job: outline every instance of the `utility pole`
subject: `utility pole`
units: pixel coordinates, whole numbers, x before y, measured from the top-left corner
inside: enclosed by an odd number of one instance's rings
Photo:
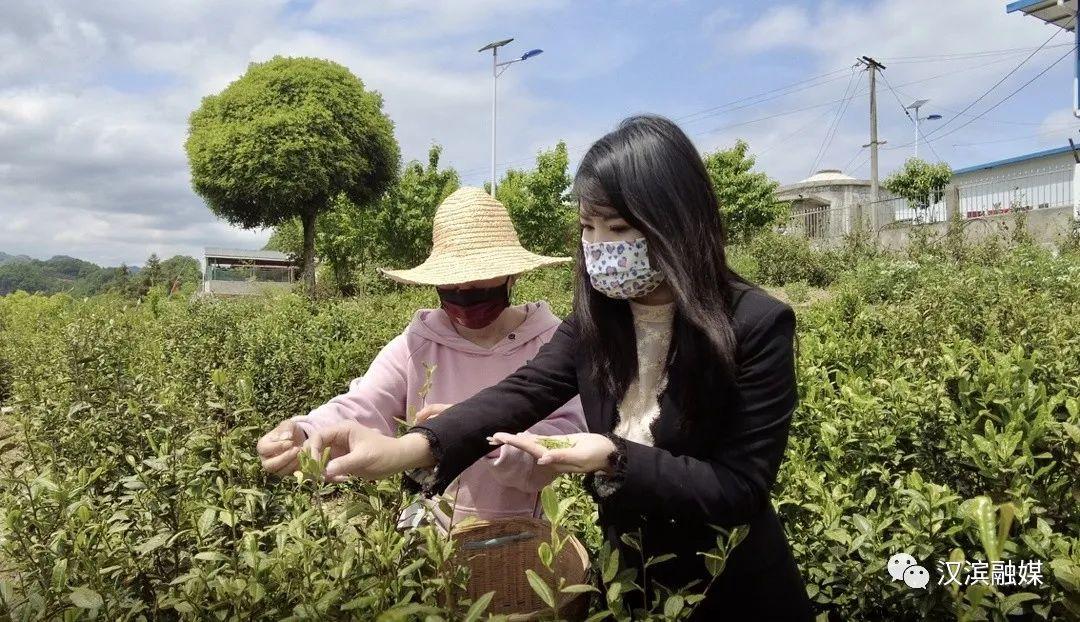
[[[878,228],[876,215],[878,210],[878,202],[880,198],[880,190],[878,170],[878,146],[886,141],[878,141],[877,124],[876,77],[877,70],[884,70],[885,66],[868,56],[863,56],[856,61],[865,66],[869,73],[870,134],[870,143],[866,146],[870,147],[871,188],[871,210],[870,217],[872,229],[876,232]]]

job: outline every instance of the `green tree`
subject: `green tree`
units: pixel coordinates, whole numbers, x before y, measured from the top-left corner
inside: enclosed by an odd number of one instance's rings
[[[34,260],[25,262],[12,262],[0,265],[0,295],[4,295],[21,290],[30,293],[50,293],[61,291],[62,283],[56,278],[48,274],[41,266],[43,262]]]
[[[165,280],[161,266],[161,262],[156,253],[152,253],[147,260],[146,264],[140,272],[139,277],[140,284],[139,289],[140,295],[144,295],[152,288],[156,285],[162,284]]]
[[[432,226],[435,211],[441,202],[460,187],[459,174],[452,168],[440,168],[441,146],[436,144],[430,148],[426,165],[414,160],[404,167],[397,185],[382,199],[373,226],[375,241],[366,255],[396,267],[414,266],[423,261],[432,249]]]
[[[113,269],[113,277],[108,282],[106,286],[106,291],[117,293],[125,297],[134,298],[140,294],[140,284],[133,276],[131,269],[124,262],[118,267]]]
[[[438,205],[461,185],[455,169],[440,169],[441,146],[433,145],[429,151],[427,164],[412,160],[404,166],[394,186],[371,208],[361,209],[342,195],[334,201],[332,209],[320,217],[316,229],[316,256],[329,267],[338,290],[344,295],[351,295],[355,290],[357,270],[376,261],[396,268],[412,266],[422,262],[431,251],[433,215]],[[265,247],[299,257],[302,247],[302,230],[299,220],[295,218],[276,227]]]
[[[344,66],[322,59],[276,57],[268,62],[251,64],[245,74],[216,95],[205,97],[199,109],[192,113],[186,146],[195,190],[204,199],[212,212],[233,224],[247,228],[276,226],[294,217],[299,218],[303,233],[302,260],[304,279],[309,292],[314,291],[314,253],[317,216],[331,209],[333,200],[343,193],[354,205],[369,206],[391,186],[398,167],[399,151],[390,119],[382,112],[382,98],[377,92],[365,90],[363,83]]]
[[[560,141],[555,148],[538,154],[535,169],[530,171],[508,170],[496,190],[496,196],[507,208],[524,246],[533,252],[552,255],[565,254],[568,249],[577,212],[566,198],[572,181],[568,171],[568,155],[565,143]]]
[[[184,287],[200,284],[202,277],[202,272],[198,260],[190,256],[176,255],[161,262],[161,270],[164,282],[170,291]]]
[[[748,143],[739,139],[732,148],[704,155],[704,163],[718,198],[729,242],[745,242],[758,232],[770,228],[781,220],[788,213],[789,204],[776,200],[775,195],[778,184],[764,173],[752,171],[756,160],[748,151]]]
[[[899,170],[888,176],[883,182],[883,186],[890,192],[907,200],[910,207],[919,210],[925,210],[932,204],[941,200],[945,189],[952,177],[951,167],[945,162],[931,164],[921,159],[913,157],[905,161],[904,166]]]
[[[93,274],[102,269],[95,264],[68,256],[62,255],[57,255],[41,263],[42,269],[49,275],[65,281],[69,281],[79,279]]]

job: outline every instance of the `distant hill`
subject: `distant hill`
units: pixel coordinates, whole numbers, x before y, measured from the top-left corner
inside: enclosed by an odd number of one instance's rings
[[[26,255],[10,255],[4,252],[0,252],[0,265],[4,265],[10,263],[31,261],[33,259]]]
[[[147,267],[154,263],[152,271],[136,266],[102,267],[94,263],[64,255],[58,255],[43,261],[23,255],[14,256],[0,251],[0,296],[21,290],[31,293],[50,293],[67,292],[77,296],[85,296],[111,291],[119,291],[126,294],[145,293],[151,283],[170,284],[178,280],[181,284],[198,283],[201,275],[198,261],[191,257],[178,255],[160,262],[155,256],[148,260]]]

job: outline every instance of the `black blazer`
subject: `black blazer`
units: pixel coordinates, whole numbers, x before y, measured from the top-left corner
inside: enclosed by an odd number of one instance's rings
[[[769,498],[787,442],[790,421],[797,399],[793,344],[796,317],[790,307],[759,289],[737,284],[733,326],[738,346],[737,400],[719,399],[717,403],[739,403],[734,412],[718,412],[707,427],[688,430],[680,426],[681,410],[668,393],[660,395],[661,413],[653,424],[654,446],[625,441],[625,474],[614,493],[600,498],[590,477],[588,488],[598,503],[600,522],[608,541],[619,548],[623,562],[640,567],[641,554],[624,545],[619,536],[639,529],[646,556],[675,553],[678,558],[648,568],[648,579],[674,589],[694,579],[708,580],[703,558],[696,553],[714,548],[717,533],[709,524],[725,527],[749,524],[749,534],[731,555],[725,569],[699,607],[694,619],[715,619],[719,616],[750,616],[754,619],[811,619],[810,607],[803,583]],[[522,432],[579,393],[590,433],[611,433],[617,422],[616,398],[606,395],[589,381],[586,357],[577,346],[575,318],[571,315],[530,362],[497,384],[482,391],[411,430],[428,436],[436,459],[435,478],[423,489],[426,494],[441,493],[460,473],[491,450],[485,439],[496,432]],[[418,486],[406,477],[407,486],[415,490]]]

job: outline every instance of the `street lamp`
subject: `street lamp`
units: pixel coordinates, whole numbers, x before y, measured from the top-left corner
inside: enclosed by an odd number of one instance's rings
[[[914,121],[915,125],[915,157],[918,158],[919,151],[920,131],[919,127],[920,121],[927,120],[940,120],[942,117],[938,114],[932,114],[925,117],[920,117],[919,113],[919,109],[929,101],[928,99],[920,99],[905,107],[905,109],[915,111]]]
[[[502,62],[498,62],[498,49],[512,42],[513,38],[492,42],[481,48],[478,52],[492,51],[493,55],[492,73],[493,77],[492,104],[491,156],[491,195],[495,196],[496,184],[496,130],[497,108],[497,78],[512,64],[526,60],[542,53],[541,49],[534,49],[527,52],[518,58]]]

